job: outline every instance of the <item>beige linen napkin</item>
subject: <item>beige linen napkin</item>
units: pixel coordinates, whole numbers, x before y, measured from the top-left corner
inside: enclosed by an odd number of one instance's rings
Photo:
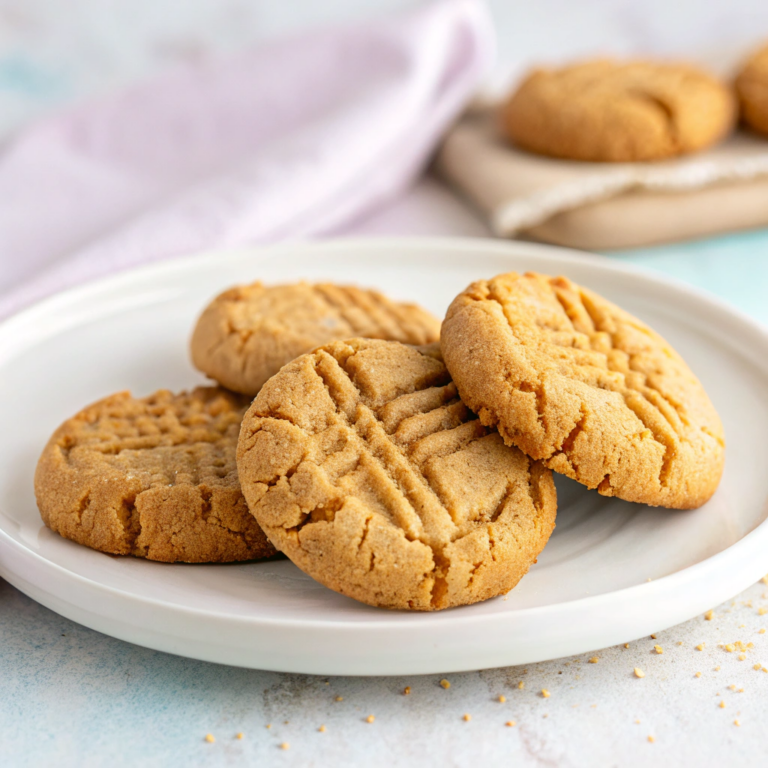
[[[584,249],[608,249],[646,245],[768,225],[768,139],[738,131],[724,143],[705,152],[671,160],[649,163],[594,163],[547,158],[516,149],[498,133],[492,110],[469,114],[449,131],[437,156],[436,170],[488,215],[493,232],[504,237],[523,236]]]

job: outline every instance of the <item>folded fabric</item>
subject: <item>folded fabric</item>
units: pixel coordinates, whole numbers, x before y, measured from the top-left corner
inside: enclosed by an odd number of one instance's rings
[[[187,67],[129,91],[71,111],[27,130],[0,157],[0,318],[34,300],[69,285],[133,265],[214,247],[232,246],[333,232],[402,190],[422,169],[447,125],[460,113],[488,68],[493,54],[492,26],[481,0],[442,0],[392,18],[318,32],[249,50],[230,58]]]
[[[498,132],[493,109],[485,109],[466,115],[448,134],[437,157],[437,170],[485,213],[494,232],[502,237],[525,236],[569,246],[590,249],[610,249],[673,241],[768,224],[768,140],[739,131],[724,143],[700,154],[655,163],[597,163],[552,159],[516,149]]]

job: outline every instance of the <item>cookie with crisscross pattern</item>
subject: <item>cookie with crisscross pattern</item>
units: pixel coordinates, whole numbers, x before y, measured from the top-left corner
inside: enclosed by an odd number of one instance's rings
[[[244,418],[238,448],[238,471],[248,506],[273,543],[304,571],[330,588],[374,606],[430,611],[480,601],[509,591],[528,570],[548,540],[555,522],[556,498],[551,472],[516,449],[506,446],[496,431],[484,427],[460,400],[436,347],[416,348],[395,342],[354,339],[326,345],[293,361],[266,383]]]
[[[671,508],[695,508],[708,500],[718,486],[724,463],[724,436],[720,418],[700,382],[670,345],[644,323],[605,299],[563,277],[510,273],[472,284],[451,303],[442,327],[441,350],[464,402],[479,415],[481,423],[498,428],[505,442],[604,495]]]

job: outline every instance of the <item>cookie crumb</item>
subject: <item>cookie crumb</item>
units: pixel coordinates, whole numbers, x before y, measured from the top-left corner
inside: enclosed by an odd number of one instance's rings
[[[466,713],[463,716],[463,720],[467,722],[469,722],[472,718],[470,714]]]
[[[653,735],[649,735],[648,737],[648,741],[651,743],[655,742],[655,738]]]
[[[514,727],[516,724],[516,722],[511,720],[509,721],[508,721],[504,724],[508,727]]]
[[[709,621],[713,619],[714,615],[713,610],[708,610],[704,615],[705,620]]]
[[[703,651],[705,647],[705,643],[700,643],[700,644],[696,646],[696,650],[699,651]]]
[[[734,719],[734,725],[738,727],[742,724],[740,722],[737,718],[735,721]]]
[[[657,639],[657,638],[656,634],[651,634],[650,637],[652,639]]]
[[[694,676],[697,678],[701,678],[702,674],[701,672],[696,672]]]
[[[655,644],[654,649],[657,655],[658,654],[663,654],[663,648],[660,646]]]
[[[236,735],[236,739],[241,740],[245,737],[244,736],[243,732],[238,732]]]
[[[290,747],[289,743],[285,742],[283,742],[282,744],[281,742],[280,748],[283,750],[288,750]]]
[[[714,669],[714,671],[720,671],[720,666],[716,666]]]
[[[638,719],[634,720],[635,724],[639,724],[642,722]]]
[[[205,737],[205,741],[208,743],[213,743],[215,742],[215,738],[212,734],[208,733]]]
[[[324,732],[326,731],[326,727],[323,723],[318,729],[319,732]]]
[[[376,718],[372,715],[370,715],[366,718],[366,722],[369,723],[373,723],[375,719]]]
[[[761,583],[768,584],[768,574],[761,579]]]
[[[271,724],[266,724],[266,726],[264,726],[268,729],[271,729]]]
[[[725,645],[725,650],[730,653],[731,651],[732,653],[735,649],[735,646],[732,644],[730,643]]]
[[[451,683],[446,679],[441,679],[439,685],[440,683],[440,686],[447,690],[451,687]]]
[[[335,701],[339,702],[343,701],[343,697],[341,696],[336,696],[335,699]]]
[[[503,695],[499,695],[497,701],[498,699],[498,702],[502,703],[506,702],[506,697]]]
[[[629,647],[629,643],[625,643],[624,646],[625,649],[628,649]]]
[[[546,689],[542,689],[541,691],[541,695],[545,698],[551,697],[550,696],[550,692]]]
[[[599,659],[600,658],[596,656],[589,658],[589,663],[594,664],[598,663]]]
[[[525,685],[524,681],[520,681],[518,684],[518,689],[522,690],[523,688],[524,690]]]
[[[729,686],[730,690],[734,691],[736,690],[736,686],[737,685],[733,684]]]
[[[634,668],[634,674],[637,678],[641,678],[645,677],[645,673],[642,669],[638,668]]]
[[[766,631],[765,628],[761,628],[758,633],[761,634],[765,634]]]
[[[725,708],[726,706],[726,705],[724,701],[725,700],[721,700],[720,704],[719,705],[720,708]]]
[[[744,653],[740,653],[738,657],[739,660],[742,661],[746,660],[746,654]]]
[[[410,686],[406,686],[403,691],[403,695],[410,695],[411,691],[411,687]]]

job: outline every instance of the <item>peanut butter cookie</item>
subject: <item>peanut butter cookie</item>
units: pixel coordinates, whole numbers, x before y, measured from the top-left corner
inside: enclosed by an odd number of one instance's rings
[[[124,391],[89,406],[64,423],[53,435],[41,455],[35,477],[35,492],[44,524],[66,538],[106,553],[137,556],[167,562],[229,562],[267,557],[276,553],[247,509],[238,483],[235,455],[239,427],[249,400],[212,386],[176,395],[164,390],[141,400]]]
[[[768,134],[768,46],[765,46],[749,58],[737,76],[735,83],[736,90],[740,101],[741,116],[744,122],[758,132]]]
[[[504,443],[496,431],[485,428],[459,399],[435,345],[419,349],[390,341],[354,339],[327,345],[288,364],[264,386],[244,418],[238,448],[238,470],[249,507],[274,544],[307,574],[334,590],[374,606],[425,611],[472,603],[506,593],[522,578],[545,545],[555,524],[556,494],[550,471]]]
[[[636,61],[623,63],[607,60],[597,60],[553,70],[536,70],[529,74],[501,110],[502,129],[509,139],[524,149],[540,154],[573,160],[618,162],[658,160],[701,150],[721,140],[733,127],[736,110],[731,90],[706,73],[690,66]]]
[[[452,302],[442,327],[441,349],[463,401],[478,414],[483,425],[497,426],[506,443],[604,495],[671,508],[695,508],[707,501],[717,488],[725,461],[722,423],[701,384],[672,347],[645,324],[608,301],[562,277],[509,273],[472,284]]]
[[[330,341],[358,337],[394,340],[412,344],[427,344],[439,339],[439,321],[423,309],[413,304],[396,303],[376,291],[347,286],[302,283],[267,287],[258,282],[251,285],[232,288],[219,296],[205,309],[198,322],[191,341],[192,361],[197,368],[229,389],[254,396],[267,380],[284,365],[300,355]]]

